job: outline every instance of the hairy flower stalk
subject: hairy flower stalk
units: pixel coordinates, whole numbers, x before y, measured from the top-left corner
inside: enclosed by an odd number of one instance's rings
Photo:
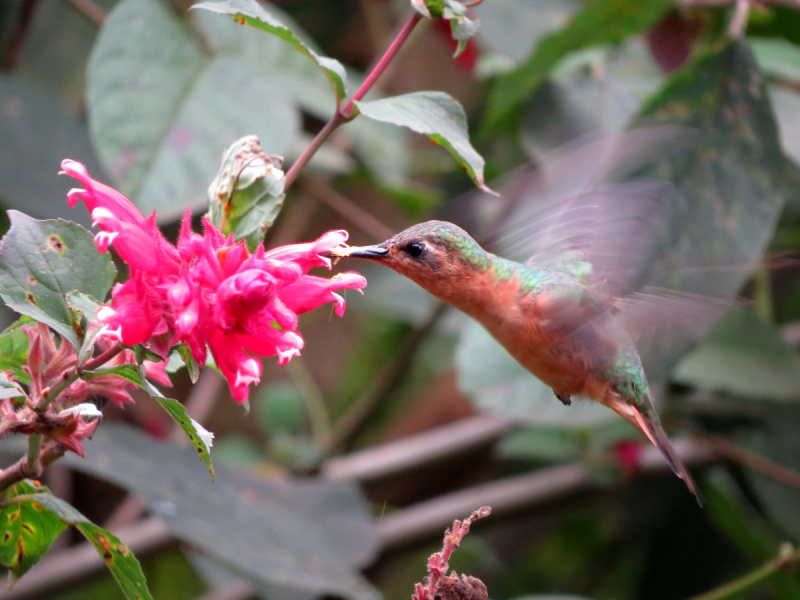
[[[267,251],[261,245],[251,254],[242,242],[234,243],[232,236],[225,236],[204,219],[204,235],[191,232],[191,213],[186,211],[176,247],[166,240],[155,224],[155,213],[145,219],[130,201],[117,191],[91,178],[82,164],[66,159],[62,164],[63,173],[76,178],[84,186],[68,192],[70,207],[82,199],[92,214],[93,224],[102,230],[94,237],[100,253],[113,246],[130,268],[130,280],[113,288],[111,303],[98,310],[97,317],[104,327],[98,337],[115,340],[130,346],[142,344],[165,361],[174,345],[186,343],[198,365],[205,366],[208,349],[227,380],[235,401],[242,403],[247,401],[250,385],[259,382],[262,364],[253,356],[277,356],[281,366],[300,353],[304,343],[297,330],[298,316],[328,302],[333,302],[336,315],[343,316],[346,300],[335,291],[346,289],[361,290],[367,282],[360,274],[350,272],[323,279],[306,273],[313,267],[331,267],[331,260],[325,255],[346,244],[348,234],[344,231],[330,231],[311,243],[287,245]]]

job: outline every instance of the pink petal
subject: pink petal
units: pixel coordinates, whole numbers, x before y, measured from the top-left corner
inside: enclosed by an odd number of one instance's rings
[[[350,272],[337,275],[329,279],[306,275],[291,285],[281,289],[278,296],[288,308],[298,314],[303,314],[327,302],[335,302],[335,313],[340,317],[344,315],[345,306],[345,300],[333,291],[343,289],[352,289],[361,290],[367,283],[364,277],[356,273]]]

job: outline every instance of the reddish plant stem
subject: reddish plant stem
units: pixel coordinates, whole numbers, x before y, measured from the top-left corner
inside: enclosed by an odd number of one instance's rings
[[[353,95],[344,108],[339,108],[319,133],[293,164],[286,174],[284,189],[288,189],[296,179],[300,172],[308,163],[317,151],[339,126],[354,118],[354,102],[363,99],[392,61],[408,38],[411,32],[417,24],[422,19],[421,15],[415,12],[401,30],[362,84]]]
[[[8,488],[24,479],[29,478],[35,479],[41,476],[45,469],[53,462],[65,454],[65,449],[59,444],[52,442],[45,445],[42,449],[34,470],[30,470],[28,466],[28,455],[21,457],[14,465],[0,472],[0,492],[4,492]]]

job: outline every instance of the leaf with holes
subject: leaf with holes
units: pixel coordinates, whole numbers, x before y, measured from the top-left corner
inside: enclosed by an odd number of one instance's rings
[[[189,417],[185,407],[176,400],[164,397],[145,377],[144,368],[140,366],[140,379],[144,390],[161,405],[185,433],[196,451],[208,470],[213,483],[215,479],[215,473],[210,454],[210,448],[212,443],[213,435]]]
[[[110,532],[94,524],[73,507],[64,501],[48,493],[33,494],[34,501],[48,508],[57,520],[75,526],[94,547],[103,559],[114,577],[127,600],[153,600],[148,590],[146,580],[140,564],[128,547]]]
[[[281,169],[282,159],[276,156],[269,156],[262,150],[258,136],[246,136],[225,149],[217,177],[213,180],[208,190],[209,216],[212,224],[224,234],[233,233],[235,241],[245,240],[249,249],[253,251],[262,241],[267,230],[273,223],[282,208],[284,197],[284,174]]]
[[[92,234],[80,226],[63,220],[37,220],[17,211],[9,211],[11,226],[0,245],[0,295],[11,308],[51,327],[76,347],[80,347],[79,334],[83,334],[79,318],[70,308],[67,298],[70,292],[77,291],[105,299],[117,273],[109,255],[98,253]]]
[[[345,80],[346,74],[343,66],[336,60],[319,55],[315,52],[289,28],[254,0],[227,0],[222,2],[196,4],[191,8],[200,9],[232,16],[234,20],[273,34],[288,43],[301,53],[314,61],[328,79],[334,91],[338,108],[346,94]]]
[[[640,0],[634,3],[627,0],[592,0],[583,7],[564,28],[545,37],[526,61],[513,71],[498,81],[490,96],[487,116],[483,126],[484,131],[491,129],[517,111],[537,88],[542,84],[549,73],[562,58],[573,51],[604,44],[617,44],[632,35],[645,31],[655,24],[675,4],[670,0]]]
[[[36,501],[24,500],[13,502],[13,497],[35,495],[36,489],[25,481],[16,484],[10,489],[6,500],[8,504],[0,509],[0,530],[2,534],[0,541],[0,563],[9,568],[9,588],[44,556],[57,537],[67,527],[59,518]]]
[[[418,92],[371,101],[360,101],[355,103],[360,113],[373,120],[405,127],[419,133],[427,135],[434,143],[444,146],[467,172],[477,186],[487,192],[494,193],[484,184],[484,159],[470,144],[465,113],[461,105],[454,98],[443,92]]]

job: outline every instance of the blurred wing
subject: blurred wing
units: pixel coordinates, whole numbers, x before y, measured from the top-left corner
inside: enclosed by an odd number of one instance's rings
[[[521,171],[503,190],[509,204],[496,238],[496,246],[501,254],[518,261],[539,264],[573,263],[582,260],[592,263],[591,282],[605,284],[611,294],[616,295],[627,289],[654,256],[666,234],[673,208],[671,184],[655,180],[614,183],[652,160],[657,153],[685,146],[694,136],[687,128],[662,126],[634,130],[619,134],[585,138],[547,155],[538,167]]]
[[[713,297],[646,286],[639,291],[617,300],[614,307],[615,319],[636,345],[649,378],[655,382],[666,376],[671,365],[667,358],[682,352],[705,337],[715,322],[735,303],[743,301],[739,299]]]

